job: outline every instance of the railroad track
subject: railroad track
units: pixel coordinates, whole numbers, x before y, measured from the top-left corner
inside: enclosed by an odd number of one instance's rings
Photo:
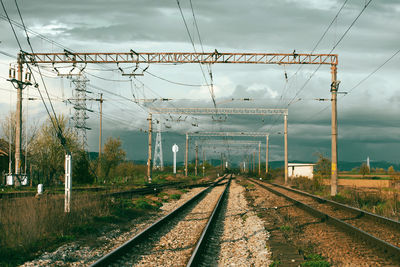
[[[166,189],[190,189],[198,187],[205,187],[209,186],[213,184],[213,182],[202,183],[196,184],[189,184],[182,182],[170,182],[163,184],[148,184],[141,188],[120,191],[108,193],[103,193],[102,196],[121,197],[130,197],[140,195],[144,195],[156,193]],[[37,192],[35,191],[31,191],[29,192],[20,192],[0,193],[0,199],[9,199],[29,197],[34,197]],[[107,191],[107,188],[97,187],[95,188],[73,188],[71,192],[96,192]],[[64,189],[58,189],[50,192],[51,195],[64,194]]]
[[[292,202],[297,206],[326,222],[330,223],[351,234],[368,242],[373,248],[377,247],[388,256],[400,261],[400,222],[399,222],[352,207],[312,195],[305,192],[275,184],[266,183],[262,183],[254,179],[250,179],[253,183],[257,184],[263,188]]]
[[[165,266],[178,265],[196,266],[197,262],[202,259],[202,254],[204,251],[204,245],[212,225],[213,225],[230,184],[231,176],[226,183],[222,182],[228,177],[224,176],[209,187],[203,190],[181,206],[157,221],[153,224],[122,245],[101,258],[90,266],[131,266],[136,264],[141,265]]]

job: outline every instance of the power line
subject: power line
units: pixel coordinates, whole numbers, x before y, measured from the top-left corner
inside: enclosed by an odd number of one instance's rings
[[[362,79],[345,94],[340,98],[342,98],[346,97],[348,95],[356,89],[364,82],[368,79],[378,71],[391,60],[398,54],[400,53],[400,49],[396,51],[390,56],[381,64],[370,73],[367,75]],[[329,105],[325,107],[312,115],[307,119],[302,122],[302,123],[310,121],[310,120],[319,115],[322,114],[323,111],[327,110],[330,106]]]
[[[55,124],[57,125],[58,131],[58,136],[60,140],[61,143],[66,150],[69,150],[66,146],[66,141],[62,134],[62,130],[60,125],[51,100],[48,92],[47,87],[39,67],[37,67],[43,85],[48,98],[48,100],[54,116]],[[33,55],[34,52],[33,48],[30,42],[29,36],[25,26],[24,20],[23,19],[18,5],[17,0],[14,0],[15,4],[17,8],[18,13],[25,33],[27,42]],[[35,76],[34,76],[30,67],[29,64],[26,64],[32,74],[32,76],[36,84],[37,84],[37,82]],[[53,120],[49,113],[50,118],[51,122]],[[41,93],[40,93],[41,97],[43,97]],[[42,98],[42,99],[44,104],[44,99]],[[38,87],[38,89],[39,93],[40,91]],[[53,126],[55,126],[54,124],[53,122]],[[11,21],[10,24],[11,26]]]
[[[363,13],[368,6],[372,1],[373,0],[369,0],[364,6],[360,12],[352,22],[346,30],[339,39],[334,45],[328,54],[331,54],[336,48],[344,38],[350,30],[354,25],[358,19]],[[293,101],[298,95],[306,86],[311,79],[320,68],[322,65],[327,59],[326,57],[318,66],[315,70],[306,81],[303,85],[296,93],[293,98],[288,104],[287,106],[289,106],[291,105]]]
[[[182,18],[188,35],[191,43],[193,47],[195,53],[197,53],[194,42],[191,35],[182,10],[179,0],[176,0]],[[213,88],[211,87],[209,87],[209,91],[211,95],[214,106],[216,108],[215,96],[214,95]],[[210,84],[208,84],[204,71],[202,67],[201,63],[199,63],[199,66],[201,70],[203,77],[207,85],[210,86]],[[211,80],[212,78],[212,74],[211,76],[210,74]],[[211,72],[209,73],[211,74]]]
[[[336,14],[330,23],[312,49],[310,53],[311,54],[313,54],[330,29],[336,20],[346,4],[347,4],[348,0],[345,0]],[[300,64],[300,65],[294,74],[289,77],[289,81],[293,76],[296,76],[298,72],[302,69],[304,65],[302,64]],[[291,86],[289,84],[289,88],[286,89],[289,90]]]
[[[51,115],[45,102],[41,92],[37,86],[37,89],[40,95],[42,101],[45,107],[46,111],[49,116],[53,126],[58,133],[57,135],[60,139],[61,142],[64,147],[65,145],[65,140],[63,136],[62,137],[62,132],[60,132],[60,128],[58,124],[58,130],[51,117]],[[22,48],[21,44],[9,17],[6,9],[4,5],[3,0],[0,0],[3,10],[5,13],[7,18],[10,25],[15,38],[20,49],[22,52]],[[35,77],[32,72],[32,76],[34,79],[37,85]],[[29,70],[31,71],[29,64],[26,64]]]

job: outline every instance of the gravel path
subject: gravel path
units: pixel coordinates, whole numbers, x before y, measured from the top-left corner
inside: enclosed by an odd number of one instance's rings
[[[173,219],[169,224],[158,231],[149,241],[143,242],[132,249],[131,257],[126,257],[114,266],[184,266],[188,260],[195,245],[220,195],[224,191],[224,186],[218,186],[213,189],[199,202],[195,205],[193,209],[184,214]]]
[[[164,216],[181,205],[205,188],[192,188],[190,191],[182,195],[180,199],[166,203],[161,207],[161,211],[155,215],[145,218],[147,219],[139,218],[132,220],[133,225],[130,230],[126,232],[122,232],[116,224],[115,229],[110,231],[99,237],[97,239],[101,245],[96,247],[83,244],[80,242],[72,242],[59,247],[58,249],[52,252],[46,252],[36,259],[32,261],[24,263],[22,266],[30,267],[33,266],[87,266],[94,262],[101,257],[124,243],[141,231],[163,216]]]

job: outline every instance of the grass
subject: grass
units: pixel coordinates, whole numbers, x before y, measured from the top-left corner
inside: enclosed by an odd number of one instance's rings
[[[133,200],[129,199],[124,199],[106,198],[95,194],[84,193],[72,195],[71,209],[71,213],[64,213],[64,200],[63,196],[55,195],[44,195],[40,198],[28,197],[24,198],[4,199],[0,199],[0,266],[15,266],[32,259],[45,250],[51,250],[56,248],[63,243],[72,241],[78,239],[83,236],[97,236],[101,234],[107,225],[118,223],[129,223],[131,219],[152,212],[157,211],[162,204],[158,201],[145,198],[141,198]]]
[[[328,267],[332,265],[327,261],[326,261],[324,257],[319,254],[307,254],[309,255],[305,255],[305,262],[301,263],[301,266],[314,267]]]
[[[168,197],[170,197],[170,199],[179,200],[181,198],[181,194],[172,194]]]

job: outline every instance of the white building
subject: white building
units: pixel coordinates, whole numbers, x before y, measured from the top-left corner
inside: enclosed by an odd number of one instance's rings
[[[307,163],[288,163],[288,177],[294,178],[295,177],[300,177],[298,176],[306,177],[310,179],[314,178],[313,177],[313,169],[315,164]]]

